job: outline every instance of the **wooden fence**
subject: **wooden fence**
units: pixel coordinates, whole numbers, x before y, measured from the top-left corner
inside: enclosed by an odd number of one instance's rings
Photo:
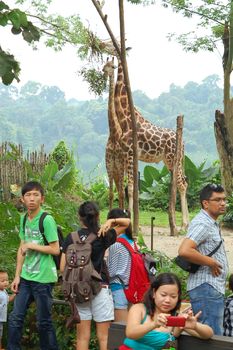
[[[42,145],[39,151],[28,151],[24,154],[22,145],[17,145],[7,142],[0,144],[0,200],[9,200],[11,197],[11,186],[16,186],[14,187],[21,186],[28,180],[28,175],[29,167],[33,172],[40,173],[42,172],[49,159],[44,150],[44,146]]]

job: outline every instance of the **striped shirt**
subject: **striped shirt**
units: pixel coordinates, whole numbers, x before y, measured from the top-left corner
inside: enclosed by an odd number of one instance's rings
[[[201,211],[195,217],[191,222],[186,237],[192,240],[196,243],[197,247],[196,249],[203,255],[207,255],[216,248],[222,239],[220,231],[219,225],[205,210],[201,209]],[[207,283],[217,290],[219,293],[224,294],[225,292],[225,284],[228,271],[228,265],[227,258],[225,250],[224,243],[222,243],[219,249],[214,253],[212,257],[221,264],[222,268],[220,276],[214,276],[212,275],[210,267],[202,265],[195,274],[190,273],[188,279],[187,286],[187,290],[189,291],[205,283]]]
[[[119,242],[115,243],[109,247],[109,252],[107,260],[108,269],[110,278],[110,284],[114,283],[121,284],[123,283],[124,286],[127,286],[129,283],[129,279],[131,267],[131,257],[129,252],[126,247],[122,246],[124,245]],[[134,247],[134,241],[129,239],[125,234],[118,236],[127,239],[130,244]]]
[[[224,316],[224,320],[223,325],[224,331],[223,335],[226,336],[233,336],[233,295],[232,295],[225,299]]]

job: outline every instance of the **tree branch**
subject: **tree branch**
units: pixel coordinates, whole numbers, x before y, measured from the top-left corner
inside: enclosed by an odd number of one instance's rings
[[[121,55],[121,51],[117,41],[109,25],[108,24],[107,19],[107,15],[105,15],[103,14],[102,9],[99,4],[96,0],[92,0],[93,5],[97,8],[96,9],[100,16],[110,36],[114,47],[119,58]]]

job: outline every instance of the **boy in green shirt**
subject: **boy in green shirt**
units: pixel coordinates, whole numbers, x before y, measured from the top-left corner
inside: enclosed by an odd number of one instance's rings
[[[43,237],[39,230],[39,221],[40,217],[43,212],[41,206],[44,201],[44,190],[40,183],[34,181],[30,181],[25,184],[22,189],[22,200],[28,212],[24,230],[23,217],[21,217],[20,224],[20,244],[18,250],[15,277],[11,285],[12,291],[17,294],[15,300],[13,310],[9,317],[8,330],[8,350],[21,350],[20,344],[22,335],[23,324],[27,309],[31,302],[35,300],[37,313],[37,320],[40,343],[40,350],[58,350],[55,332],[53,327],[51,318],[52,294],[53,283],[57,281],[57,273],[55,264],[52,255],[58,255],[60,251],[59,246],[56,223],[51,215],[46,216],[43,223],[44,228],[44,232],[48,245],[45,244]]]

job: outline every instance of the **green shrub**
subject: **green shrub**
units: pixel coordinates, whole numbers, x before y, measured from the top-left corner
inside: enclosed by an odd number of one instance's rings
[[[227,211],[225,215],[223,217],[222,221],[224,224],[224,226],[231,228],[233,227],[233,191],[232,193],[228,198],[228,202]]]

